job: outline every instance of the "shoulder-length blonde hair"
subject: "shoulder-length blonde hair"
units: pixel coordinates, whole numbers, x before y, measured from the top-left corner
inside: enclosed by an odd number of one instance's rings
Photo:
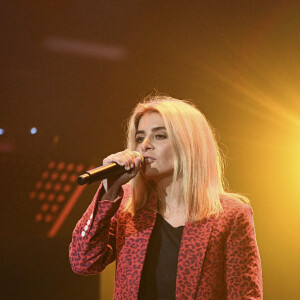
[[[218,217],[223,210],[220,200],[221,197],[234,198],[249,204],[248,199],[240,194],[225,192],[224,163],[214,134],[214,130],[205,117],[192,103],[184,100],[179,100],[166,96],[157,95],[153,96],[150,95],[135,107],[128,123],[127,138],[127,148],[131,150],[135,150],[137,146],[135,135],[140,120],[143,115],[148,112],[158,112],[163,118],[168,136],[171,141],[174,159],[174,164],[173,185],[180,177],[182,180],[182,188],[181,193],[185,203],[187,218],[189,222],[199,221],[214,215]],[[135,178],[131,180],[132,197],[127,206],[127,210],[134,214],[141,208],[145,207],[151,188],[139,173]]]

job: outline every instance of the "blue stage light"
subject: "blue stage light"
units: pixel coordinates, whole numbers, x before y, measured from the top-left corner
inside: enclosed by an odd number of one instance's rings
[[[31,134],[36,134],[37,133],[37,129],[38,128],[34,127],[32,128],[31,129]]]

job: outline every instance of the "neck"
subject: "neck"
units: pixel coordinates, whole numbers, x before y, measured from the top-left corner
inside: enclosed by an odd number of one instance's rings
[[[168,177],[168,178],[163,179],[158,182],[156,182],[156,187],[158,195],[158,197],[160,200],[164,212],[176,210],[183,207],[184,203],[181,194],[182,179],[177,180],[174,184],[173,194],[171,194],[173,185],[172,182],[172,178]]]

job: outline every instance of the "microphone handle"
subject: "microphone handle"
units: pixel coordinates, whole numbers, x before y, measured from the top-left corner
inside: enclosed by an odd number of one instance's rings
[[[98,167],[88,171],[81,175],[77,178],[77,183],[80,185],[88,184],[105,179],[112,176],[121,175],[121,174],[126,172],[125,168],[115,163],[110,164]]]

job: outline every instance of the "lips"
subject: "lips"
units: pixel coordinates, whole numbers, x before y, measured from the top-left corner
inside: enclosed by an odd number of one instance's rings
[[[144,160],[147,165],[148,162],[148,164],[153,162],[156,160],[154,158],[150,157],[144,157]]]

